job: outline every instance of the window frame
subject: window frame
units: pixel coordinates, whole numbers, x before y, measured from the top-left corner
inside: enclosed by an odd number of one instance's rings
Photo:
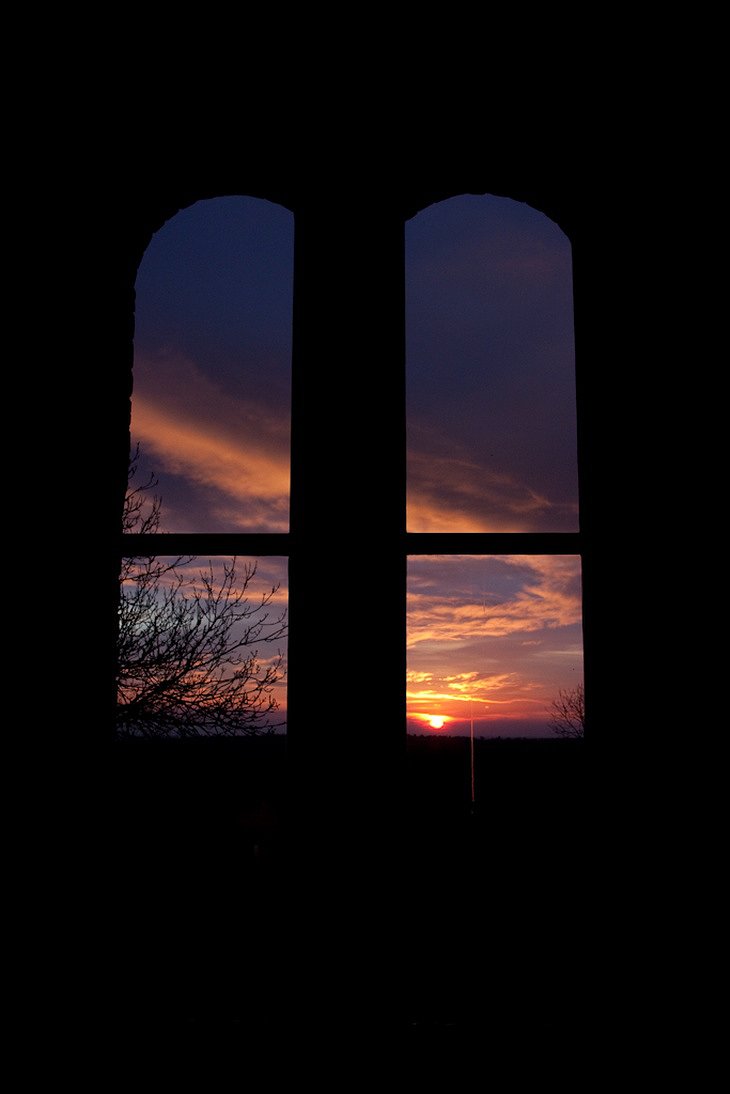
[[[180,947],[203,969],[209,960],[210,935],[199,936],[187,918],[171,917],[167,886],[150,887],[170,858],[181,880],[173,891],[188,899],[191,881],[229,903],[237,896],[229,875],[238,833],[209,824],[210,839],[191,861],[187,832],[169,839],[168,809],[216,804],[221,776],[232,785],[241,739],[120,742],[115,733],[117,624],[119,559],[131,553],[275,554],[289,557],[289,660],[287,750],[288,851],[283,884],[272,903],[283,910],[268,938],[288,979],[290,1029],[309,1024],[316,1035],[341,1023],[371,1028],[373,998],[397,1021],[425,978],[433,1001],[472,998],[474,984],[489,985],[486,1029],[513,1022],[548,936],[518,914],[534,902],[532,866],[544,893],[564,885],[552,919],[571,930],[556,947],[562,967],[546,971],[544,983],[565,983],[565,1006],[577,993],[565,970],[572,939],[583,940],[585,865],[592,851],[587,795],[594,792],[581,763],[569,770],[558,793],[539,763],[526,780],[523,757],[515,757],[516,772],[496,773],[486,901],[478,889],[467,845],[444,868],[440,841],[422,848],[423,872],[442,896],[438,909],[430,905],[420,933],[403,930],[413,919],[411,850],[399,837],[410,821],[402,806],[406,736],[405,698],[407,558],[419,554],[580,553],[582,569],[586,701],[592,740],[597,740],[594,696],[608,695],[609,634],[598,626],[615,609],[618,586],[613,574],[616,511],[611,419],[595,380],[613,367],[614,347],[593,335],[606,328],[602,231],[584,216],[568,163],[561,173],[535,160],[509,168],[485,164],[482,151],[466,153],[462,163],[416,165],[398,176],[382,158],[383,180],[371,173],[359,180],[328,158],[328,174],[284,188],[271,177],[286,178],[286,164],[255,166],[229,149],[211,163],[155,164],[119,196],[103,233],[96,209],[89,221],[87,279],[75,287],[76,302],[90,292],[96,325],[77,405],[83,406],[84,435],[110,489],[100,492],[95,519],[95,587],[99,589],[79,630],[78,642],[92,669],[87,723],[75,773],[84,808],[84,830],[95,829],[83,870],[90,908],[99,907],[98,872],[101,860],[111,894],[100,916],[93,970],[104,962],[110,1002],[122,1027],[138,1034],[140,1001],[152,1029],[159,1029],[161,996],[172,1014],[181,1013],[176,979],[160,989],[160,946],[169,932],[149,929],[159,922],[170,926],[169,972],[178,967]],[[573,245],[580,524],[579,533],[457,534],[406,533],[404,270],[406,221],[427,205],[463,193],[494,193],[526,202],[558,223]],[[200,199],[243,193],[281,203],[295,215],[291,524],[289,533],[176,536],[136,543],[120,531],[127,480],[136,269],[153,234],[170,216]],[[333,665],[318,665],[320,627],[334,628],[344,657],[365,659],[388,679],[386,689],[357,693],[354,721],[369,747],[357,747],[336,718],[309,697],[326,691]],[[344,338],[355,344],[353,369],[362,374],[375,349],[389,347],[367,376],[378,395],[363,390],[363,400],[336,392],[338,404],[358,403],[354,432],[335,421],[328,446],[303,434],[330,423],[318,404],[328,392],[317,376],[341,368]],[[328,499],[309,492],[325,457],[353,433],[359,466],[340,523],[327,523]],[[239,918],[219,921],[220,971],[198,976],[200,997],[230,993],[231,956],[244,936],[265,953],[257,921],[243,937]],[[331,554],[343,555],[362,586],[353,619],[332,618],[321,590],[332,582]],[[475,948],[471,931],[436,931],[451,919],[455,883],[475,886],[469,915],[479,907],[485,936],[497,943]],[[376,455],[364,450],[379,399],[387,409],[389,442]],[[388,605],[391,625],[380,646],[377,616],[363,627],[361,606],[377,596]],[[140,795],[153,803],[157,837],[138,819]],[[362,261],[349,279],[341,275],[355,250]],[[328,331],[323,299],[335,312],[335,331]],[[368,491],[368,475],[382,478],[383,492]],[[403,955],[407,945],[413,953],[403,986]],[[90,389],[99,395],[93,417],[88,414]],[[574,966],[582,968],[585,945],[577,945]],[[133,1002],[134,1022],[126,1007],[125,982]],[[262,958],[260,983],[272,982]],[[536,1029],[547,1009],[534,1006]],[[374,702],[388,717],[372,718]],[[105,349],[101,385],[99,345]],[[516,977],[515,954],[524,956]]]
[[[584,503],[588,493],[586,412],[587,390],[583,384],[579,364],[580,339],[576,337],[575,364],[576,397],[578,497],[578,529],[570,532],[455,532],[451,533],[407,532],[404,537],[404,549],[406,560],[408,556],[507,555],[572,555],[580,558],[583,593],[582,606],[584,685],[586,696],[586,734],[592,722],[591,681],[593,670],[592,618],[586,616],[586,573],[589,585],[592,581],[593,553],[585,530],[590,506]],[[427,201],[422,199],[412,206],[406,220],[411,220],[424,210],[443,201],[467,194],[479,195],[486,194],[523,201],[554,220],[569,240],[572,254],[572,275],[571,294],[574,327],[577,328],[575,283],[576,249],[569,219],[560,213],[560,202],[555,209],[540,196],[525,194],[518,185],[504,189],[445,188],[432,193]]]
[[[327,265],[339,269],[358,241],[342,237],[342,218],[353,206],[349,198],[333,198],[333,208],[327,208],[326,196],[278,192],[274,189],[236,186],[188,192],[184,201],[151,202],[157,215],[147,214],[147,228],[134,271],[155,231],[179,210],[206,198],[239,193],[274,201],[290,210],[295,217],[294,266],[290,530],[284,533],[164,533],[115,535],[114,557],[157,553],[261,557],[274,555],[288,558],[290,639],[289,649],[287,734],[292,736],[292,755],[321,755],[332,741],[327,732],[316,736],[308,731],[303,693],[308,686],[297,662],[309,645],[302,622],[312,610],[313,596],[300,600],[300,576],[312,568],[322,541],[351,550],[362,534],[355,521],[345,519],[345,527],[334,531],[322,526],[322,506],[311,507],[313,471],[323,453],[305,435],[317,395],[308,390],[311,380],[312,342],[322,330],[321,315],[312,322],[311,311],[318,311],[321,282],[328,279]],[[377,253],[387,287],[388,328],[390,333],[388,391],[383,397],[393,404],[385,447],[390,456],[394,480],[377,540],[377,550],[390,559],[391,629],[398,632],[402,655],[396,658],[392,641],[385,660],[401,694],[398,702],[391,682],[390,709],[396,710],[402,742],[394,729],[374,737],[397,770],[405,748],[406,589],[408,557],[421,555],[488,554],[571,554],[580,556],[584,588],[584,641],[587,713],[590,718],[591,624],[586,615],[586,581],[591,575],[590,549],[585,530],[585,471],[579,359],[582,346],[576,338],[576,381],[578,396],[579,531],[558,533],[421,533],[406,531],[405,312],[405,223],[427,206],[462,193],[493,193],[524,200],[556,221],[573,244],[573,281],[575,287],[576,257],[574,242],[560,215],[518,187],[499,188],[484,178],[479,186],[454,186],[420,194],[414,199],[384,195],[370,211],[365,228],[370,227],[369,254]],[[341,298],[352,299],[358,279]],[[124,444],[129,445],[129,416],[127,412]],[[386,373],[382,368],[374,384],[383,383]],[[360,230],[359,241],[367,238],[367,231]],[[400,369],[400,378],[393,380],[394,369]],[[574,316],[579,305],[573,293]]]

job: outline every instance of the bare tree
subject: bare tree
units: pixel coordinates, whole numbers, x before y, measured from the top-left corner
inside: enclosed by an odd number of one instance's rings
[[[553,700],[550,710],[551,722],[551,728],[557,736],[565,738],[583,738],[585,725],[584,689],[582,684],[572,689],[560,689],[557,698]]]
[[[280,649],[270,658],[260,659],[259,645],[279,643],[286,635],[286,610],[271,612],[278,584],[253,597],[251,589],[256,573],[256,563],[238,564],[236,558],[223,562],[217,570],[211,562],[199,569],[193,556],[164,557],[125,557],[120,579],[117,710],[117,728],[120,736],[169,737],[251,735],[276,729],[269,716],[279,708],[273,687],[283,676],[283,659]],[[126,532],[150,533],[160,530],[161,499],[150,495],[156,484],[154,477],[138,486],[134,482],[138,466],[138,452],[130,462],[129,484],[124,511],[124,528]]]

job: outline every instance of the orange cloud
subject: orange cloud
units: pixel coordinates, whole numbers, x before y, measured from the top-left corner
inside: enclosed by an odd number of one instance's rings
[[[502,689],[514,683],[515,673],[483,674],[473,672],[442,678],[445,687],[441,690],[434,688],[427,688],[419,690],[407,690],[406,699],[420,704],[443,701],[467,703],[471,702],[489,704],[501,701],[494,698],[491,693]],[[511,702],[514,700],[502,700],[502,702]]]
[[[244,593],[251,603],[259,602],[265,597],[268,605],[279,612],[288,606],[287,568],[286,560],[278,556],[265,556],[259,559],[235,556],[235,580],[230,589],[231,594]],[[232,565],[232,556],[215,556],[211,558],[204,557],[184,558],[168,571],[161,573],[154,586],[162,592],[178,588],[181,583],[191,596],[194,590],[203,591],[205,578],[211,577],[215,587],[222,588],[226,569]],[[134,575],[145,572],[145,564],[136,564],[130,559],[130,573],[125,582],[128,586],[134,583]],[[174,562],[173,556],[159,556],[157,561],[163,565]],[[249,569],[255,565],[255,573]]]
[[[289,461],[242,440],[236,442],[218,435],[209,427],[173,417],[155,405],[139,398],[134,405],[133,431],[145,450],[159,461],[165,470],[184,476],[202,485],[215,487],[239,505],[230,506],[229,516],[236,522],[249,526],[264,522],[271,531],[286,531],[288,526],[289,482]],[[277,527],[271,527],[272,510]]]
[[[289,468],[289,425],[286,407],[276,414],[264,403],[232,397],[215,385],[188,359],[162,354],[153,360],[140,356],[135,359],[135,390],[132,406],[131,432],[149,460],[160,471],[186,477],[191,483],[215,491],[216,517],[231,527],[249,530],[286,531],[288,527],[290,473]]]
[[[437,429],[419,424],[409,429],[407,525],[410,532],[498,532],[503,531],[572,530],[577,528],[577,503],[556,502],[536,491],[513,475],[498,471],[474,459],[456,443]]]
[[[549,733],[548,708],[559,687],[571,686],[582,673],[580,561],[578,556],[511,556],[420,556],[409,559],[407,710],[409,718],[436,713],[453,717],[461,731],[470,716],[480,723],[478,732],[496,733],[506,722],[518,732]]]
[[[421,591],[412,583],[408,603],[408,645],[413,646],[426,642],[448,643],[527,632],[533,632],[579,623],[581,619],[581,600],[578,586],[579,560],[574,556],[501,556],[499,562],[531,570],[533,577],[525,582],[516,594],[497,603],[460,598],[450,592],[447,578],[448,566],[459,562],[459,555],[447,560],[430,559],[444,564],[444,590],[425,588]],[[428,561],[427,555],[419,561]]]
[[[408,493],[407,522],[408,530],[414,532],[468,532],[525,531],[541,524],[541,517],[551,509],[551,503],[511,477],[497,474],[478,464],[459,457],[449,458],[422,452],[410,452],[408,460]]]
[[[499,562],[532,571],[533,579],[525,582],[517,593],[500,602],[475,602],[471,597],[461,598],[450,591],[443,593],[428,588],[421,592],[413,584],[408,596],[408,647],[424,642],[462,642],[570,626],[581,621],[581,602],[579,584],[579,560],[574,556],[500,556]],[[465,559],[455,555],[450,561],[454,567],[461,561],[470,565],[480,560],[475,556]]]

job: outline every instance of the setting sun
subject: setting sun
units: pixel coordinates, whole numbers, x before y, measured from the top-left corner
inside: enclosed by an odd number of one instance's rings
[[[430,728],[437,730],[443,728],[445,720],[442,716],[432,716],[429,721]]]

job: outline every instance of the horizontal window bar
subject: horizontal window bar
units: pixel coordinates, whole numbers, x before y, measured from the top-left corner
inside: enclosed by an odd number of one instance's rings
[[[296,537],[290,533],[153,533],[149,534],[125,534],[117,540],[119,556],[201,554],[261,556],[272,555],[290,556],[296,549]],[[407,533],[400,538],[400,549],[407,555],[468,554],[578,554],[582,552],[583,536],[579,533]],[[384,550],[389,546],[389,537],[384,536],[380,542]]]
[[[122,557],[157,555],[193,555],[288,556],[291,552],[291,537],[288,533],[153,533],[149,534],[125,534],[118,539],[118,554]]]
[[[409,555],[446,555],[451,554],[480,555],[509,554],[580,554],[582,549],[582,537],[580,533],[409,533],[404,536],[404,552]]]

